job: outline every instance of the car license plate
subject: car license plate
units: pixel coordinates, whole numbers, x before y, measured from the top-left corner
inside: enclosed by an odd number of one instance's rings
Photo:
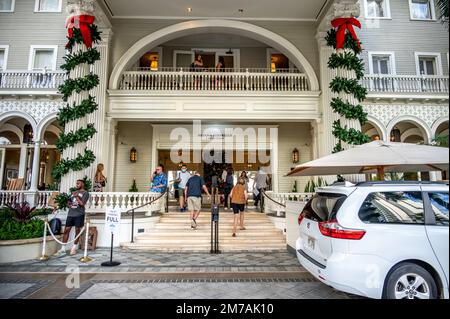
[[[315,239],[310,237],[308,237],[308,245],[310,249],[314,250],[315,246]]]

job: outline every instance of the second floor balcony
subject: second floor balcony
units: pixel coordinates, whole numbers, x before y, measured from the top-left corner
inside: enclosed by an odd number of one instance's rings
[[[159,92],[183,94],[191,94],[195,92],[243,92],[260,92],[301,94],[310,90],[307,76],[296,69],[278,69],[275,73],[268,69],[225,69],[219,72],[215,69],[207,69],[193,70],[189,68],[162,68],[157,71],[142,68],[134,71],[127,71],[122,74],[120,83],[119,90],[130,92]],[[371,95],[379,97],[394,95],[398,95],[407,97],[424,96],[428,97],[449,95],[449,76],[388,75],[365,75],[361,82]],[[57,94],[58,88],[64,82],[67,77],[66,73],[62,71],[18,71],[9,70],[0,72],[0,94],[13,94],[48,93]]]

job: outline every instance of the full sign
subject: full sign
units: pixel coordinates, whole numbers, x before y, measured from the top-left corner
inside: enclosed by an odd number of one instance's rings
[[[121,213],[120,209],[118,208],[113,208],[112,206],[108,206],[106,210],[105,219],[105,229],[111,233],[115,234],[113,235],[118,235],[120,227]]]

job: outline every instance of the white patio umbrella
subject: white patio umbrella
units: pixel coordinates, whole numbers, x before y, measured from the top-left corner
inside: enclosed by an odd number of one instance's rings
[[[294,168],[287,176],[309,176],[326,175],[349,174],[366,174],[377,173],[379,178],[383,181],[385,173],[392,172],[412,172],[443,171],[449,169],[449,149],[441,147],[422,145],[377,141],[362,145],[312,161],[302,164]]]

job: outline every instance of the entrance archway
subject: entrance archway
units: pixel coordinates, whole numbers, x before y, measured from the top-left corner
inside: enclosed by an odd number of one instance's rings
[[[183,36],[208,32],[234,33],[239,32],[240,35],[249,37],[269,45],[286,55],[297,67],[301,67],[305,72],[308,78],[311,91],[319,91],[319,86],[318,79],[311,65],[300,51],[289,41],[277,34],[264,28],[247,23],[238,21],[220,20],[197,20],[184,22],[167,27],[153,33],[143,38],[134,44],[118,61],[111,75],[109,85],[110,89],[118,89],[121,75],[128,68],[140,57],[147,51],[163,43]]]

